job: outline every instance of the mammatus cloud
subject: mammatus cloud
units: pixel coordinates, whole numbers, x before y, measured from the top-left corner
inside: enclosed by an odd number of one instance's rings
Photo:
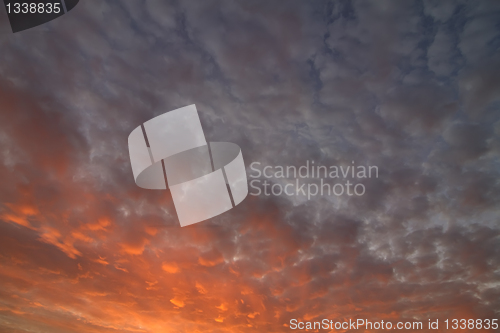
[[[413,320],[498,317],[499,301],[498,153],[500,145],[498,63],[498,6],[496,2],[392,1],[287,2],[287,6],[265,1],[147,2],[130,1],[82,2],[70,13],[42,27],[15,34],[0,34],[0,172],[2,179],[0,220],[0,329],[10,332],[287,332],[290,318],[301,320],[359,318],[378,320]],[[127,137],[136,126],[166,111],[196,103],[207,140],[234,142],[241,147],[247,168],[254,160],[266,165],[302,165],[309,159],[323,165],[361,164],[379,166],[380,177],[366,181],[366,194],[361,197],[319,197],[307,202],[285,197],[250,197],[229,212],[202,224],[179,228],[172,198],[168,191],[144,191],[135,185],[128,156]]]

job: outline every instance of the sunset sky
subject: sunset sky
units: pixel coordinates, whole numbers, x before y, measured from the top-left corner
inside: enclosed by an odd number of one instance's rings
[[[82,0],[71,12],[43,26],[12,34],[3,5],[0,16],[0,333],[69,333],[298,332],[288,327],[291,318],[300,321],[366,319],[374,321],[414,321],[500,318],[500,0],[348,1],[226,1]],[[143,190],[134,183],[126,139],[134,128],[159,114],[195,103],[208,141],[228,141],[240,145],[248,176],[253,174],[249,164],[302,166],[309,160],[319,165],[376,165],[380,177],[362,180],[367,192],[362,196],[322,196],[311,197],[250,195],[233,209],[210,220],[181,228],[169,190]]]

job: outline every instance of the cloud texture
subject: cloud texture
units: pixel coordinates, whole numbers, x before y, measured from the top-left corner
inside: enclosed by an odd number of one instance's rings
[[[7,332],[287,332],[290,319],[308,320],[361,318],[398,321],[456,318],[499,318],[500,304],[500,128],[499,29],[500,5],[498,1],[199,1],[83,1],[70,13],[44,26],[20,33],[0,32],[0,267],[0,330]],[[316,197],[308,201],[297,197],[251,196],[234,209],[212,220],[180,229],[169,191],[147,191],[134,186],[126,139],[133,128],[158,114],[196,103],[208,140],[236,142],[242,149],[247,168],[254,160],[266,165],[303,165],[308,160],[324,165],[378,165],[380,177],[366,181],[366,194],[360,197]]]

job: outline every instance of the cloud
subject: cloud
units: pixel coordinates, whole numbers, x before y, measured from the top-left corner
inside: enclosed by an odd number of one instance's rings
[[[286,7],[265,1],[233,2],[229,1],[169,2],[148,0],[145,4],[133,1],[114,1],[98,4],[82,2],[68,15],[28,32],[0,35],[0,173],[2,177],[0,216],[0,330],[15,332],[161,332],[282,332],[293,317],[302,320],[365,318],[372,320],[420,320],[452,318],[493,318],[498,314],[499,214],[498,162],[499,140],[497,57],[498,50],[497,5],[493,2],[470,3],[433,1],[415,2],[383,1],[289,2]],[[321,197],[311,198],[251,196],[229,212],[195,226],[180,229],[169,191],[143,191],[134,184],[127,149],[127,135],[140,123],[162,113],[196,102],[208,140],[236,142],[241,148],[247,167],[255,160],[264,165],[304,165],[307,160],[323,165],[377,165],[380,177],[365,180],[366,194],[360,197]]]

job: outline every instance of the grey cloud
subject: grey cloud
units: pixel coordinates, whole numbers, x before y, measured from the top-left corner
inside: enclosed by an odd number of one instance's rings
[[[16,145],[20,155],[4,161],[2,172],[11,175],[8,163],[19,161],[19,172],[5,181],[1,199],[6,202],[31,181],[36,199],[47,201],[68,220],[31,221],[70,233],[68,225],[81,225],[104,214],[117,221],[111,242],[122,242],[142,251],[146,262],[155,256],[179,259],[179,266],[193,264],[193,275],[222,276],[236,286],[251,286],[261,296],[275,331],[280,331],[287,316],[321,315],[354,316],[360,312],[380,316],[394,312],[410,318],[464,311],[482,316],[492,316],[498,308],[498,210],[500,195],[498,183],[498,82],[495,41],[498,36],[496,3],[409,2],[393,1],[289,2],[284,6],[262,1],[148,2],[144,7],[133,1],[94,4],[84,2],[75,8],[73,18],[66,17],[49,25],[50,32],[21,34],[14,38],[0,37],[2,52],[0,56],[1,89],[34,101],[35,107],[8,107],[17,111],[2,118],[2,154],[8,154]],[[259,160],[264,165],[303,165],[307,159],[326,165],[350,163],[378,165],[381,176],[363,181],[368,191],[362,198],[316,198],[302,201],[281,197],[248,197],[243,204],[189,232],[177,227],[174,207],[168,193],[147,192],[134,187],[125,141],[132,128],[155,115],[196,102],[208,140],[236,142],[241,146],[246,164]],[[40,152],[68,159],[68,178],[61,180],[50,178],[51,165],[32,169],[23,157],[36,158]],[[39,143],[39,133],[17,130],[16,121],[33,130],[35,120],[49,129],[44,135],[57,151]],[[38,236],[31,230],[22,235],[7,224],[14,243],[5,245],[15,249],[23,236],[35,242]],[[95,247],[79,244],[80,252],[95,254],[105,250],[106,243]],[[44,243],[61,263],[68,259],[55,246]],[[30,252],[41,264],[54,269],[58,264]],[[85,194],[81,204],[66,211],[67,202],[75,202],[81,192]],[[218,262],[213,268],[199,264],[199,260]],[[144,227],[157,227],[159,232],[152,237]],[[237,309],[247,311],[247,304],[239,303]],[[239,270],[237,278],[228,268]]]

